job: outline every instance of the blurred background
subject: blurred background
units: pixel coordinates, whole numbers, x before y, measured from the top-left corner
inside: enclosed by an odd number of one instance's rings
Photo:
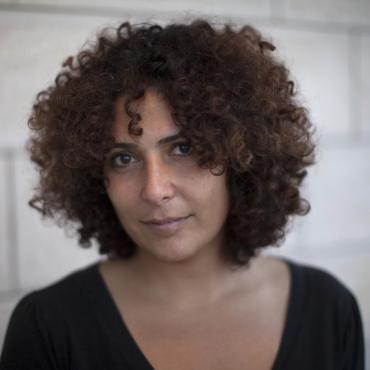
[[[0,0],[0,349],[11,312],[19,299],[29,291],[45,286],[73,271],[99,259],[96,246],[86,250],[78,247],[76,239],[71,232],[61,230],[51,221],[42,221],[39,215],[27,205],[36,177],[23,147],[29,133],[27,122],[31,107],[37,93],[52,83],[67,56],[76,54],[88,40],[93,40],[96,32],[106,26],[116,25],[125,20],[165,23],[169,21],[185,21],[201,15],[218,22],[231,21],[237,25],[248,23],[258,28],[277,48],[275,52],[290,68],[293,80],[301,93],[299,100],[310,109],[311,119],[317,127],[319,142],[317,154],[318,164],[310,169],[302,190],[312,207],[311,211],[306,217],[297,217],[285,242],[280,248],[268,248],[265,253],[286,256],[298,261],[318,266],[332,273],[356,294],[364,323],[368,369],[370,344],[370,0],[190,0],[186,1],[172,0],[107,0],[103,2],[95,0]]]

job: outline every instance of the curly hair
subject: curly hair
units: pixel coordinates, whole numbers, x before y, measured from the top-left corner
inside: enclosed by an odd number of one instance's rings
[[[141,129],[135,126],[141,117],[130,108],[130,103],[142,97],[148,88],[154,88],[163,95],[173,109],[173,119],[183,135],[190,140],[197,156],[199,166],[213,170],[221,165],[222,171],[213,174],[220,175],[226,170],[230,205],[225,227],[227,241],[222,252],[225,259],[235,265],[245,265],[265,246],[280,246],[286,235],[289,216],[307,214],[310,210],[310,203],[300,196],[299,186],[307,173],[305,168],[315,163],[313,133],[307,109],[299,105],[293,82],[289,78],[289,70],[273,53],[275,47],[261,36],[260,32],[248,25],[239,28],[229,23],[218,27],[203,19],[196,19],[188,23],[172,23],[165,26],[147,23],[132,24],[125,22],[117,27],[107,27],[97,33],[96,41],[65,60],[54,84],[37,94],[28,123],[33,130],[26,146],[39,174],[39,180],[29,204],[45,217],[58,218],[59,224],[76,226],[81,247],[90,247],[93,239],[98,242],[100,254],[114,254],[123,258],[134,256],[137,247],[124,230],[105,190],[103,168],[106,157],[114,142],[111,131],[114,120],[114,104],[119,96],[126,96],[125,110],[130,117],[129,132],[141,136]]]

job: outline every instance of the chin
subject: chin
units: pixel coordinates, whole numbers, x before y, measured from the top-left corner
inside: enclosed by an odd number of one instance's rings
[[[163,262],[174,263],[186,262],[190,260],[194,257],[196,253],[193,249],[189,248],[184,248],[179,246],[171,247],[164,247],[163,245],[157,249],[148,251],[151,256],[156,259]]]

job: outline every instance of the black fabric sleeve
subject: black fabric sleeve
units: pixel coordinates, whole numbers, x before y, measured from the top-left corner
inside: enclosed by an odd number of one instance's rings
[[[364,338],[362,320],[358,304],[355,297],[350,292],[350,307],[348,316],[345,325],[343,344],[343,358],[341,370],[365,370],[365,361]]]
[[[58,369],[53,352],[52,346],[49,335],[40,310],[37,304],[37,293],[31,293],[22,298],[13,311],[8,326],[0,359],[0,370],[51,370]]]

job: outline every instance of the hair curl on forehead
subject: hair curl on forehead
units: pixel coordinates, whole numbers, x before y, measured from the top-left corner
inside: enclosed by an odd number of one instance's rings
[[[290,216],[308,214],[310,204],[300,196],[299,188],[307,173],[306,168],[314,163],[314,151],[313,132],[306,108],[299,104],[287,67],[275,56],[274,45],[250,25],[238,28],[232,24],[214,25],[205,19],[197,19],[187,23],[171,23],[164,26],[146,23],[136,24],[125,22],[117,27],[105,28],[96,35],[96,39],[77,54],[66,59],[53,84],[38,94],[28,124],[34,130],[26,146],[39,174],[39,183],[29,204],[45,217],[58,218],[61,225],[70,223],[76,227],[80,246],[89,247],[94,239],[98,242],[100,253],[129,258],[134,255],[137,247],[124,231],[105,191],[103,167],[106,156],[113,144],[112,127],[114,120],[114,104],[120,96],[125,96],[125,110],[130,118],[128,130],[131,135],[141,135],[143,128],[138,126],[141,116],[135,111],[133,103],[144,96],[147,89],[155,89],[169,104],[175,124],[179,126],[181,134],[189,139],[197,155],[198,165],[213,171],[221,166],[222,172],[212,172],[218,176],[226,171],[231,203],[226,225],[227,240],[223,252],[225,259],[236,265],[246,264],[263,247],[278,246],[284,238]]]

